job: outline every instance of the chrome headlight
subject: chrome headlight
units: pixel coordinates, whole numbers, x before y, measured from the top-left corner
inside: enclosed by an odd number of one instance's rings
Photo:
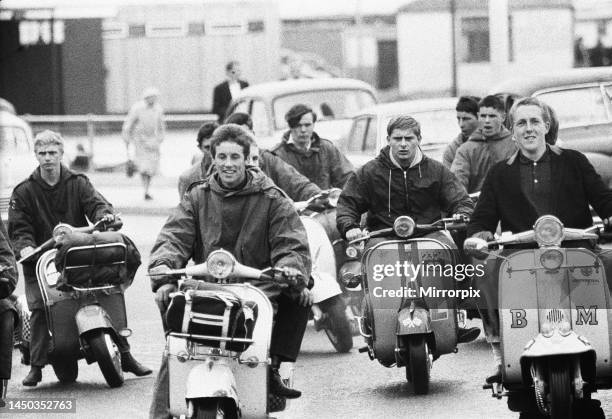
[[[398,237],[405,238],[409,237],[413,234],[414,230],[416,224],[412,218],[408,216],[399,216],[395,221],[393,227],[395,233]]]
[[[47,283],[50,287],[54,287],[56,286],[61,274],[57,271],[54,259],[50,259],[48,263],[46,265],[44,270],[45,274],[45,279]]]
[[[236,262],[234,257],[228,252],[224,250],[217,250],[210,253],[207,259],[207,267],[211,275],[218,279],[222,279],[226,278],[233,272]]]
[[[537,243],[540,247],[551,246],[559,246],[563,240],[564,234],[563,225],[559,219],[550,215],[546,215],[537,219],[534,225],[534,232]]]
[[[564,260],[564,256],[562,252],[558,249],[550,249],[543,252],[540,256],[540,261],[543,267],[549,270],[557,270],[562,264]]]

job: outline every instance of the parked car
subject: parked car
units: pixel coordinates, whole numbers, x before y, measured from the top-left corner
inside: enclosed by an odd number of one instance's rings
[[[247,113],[253,118],[254,130],[260,148],[270,148],[280,142],[282,135],[288,128],[284,117],[287,111],[294,105],[300,103],[310,106],[317,115],[315,130],[321,137],[337,142],[341,137],[346,135],[351,124],[351,118],[363,108],[375,105],[377,101],[374,88],[368,84],[358,80],[342,78],[327,78],[323,79],[302,79],[263,83],[251,86],[243,90],[231,103],[227,113],[242,112]]]
[[[551,106],[557,114],[559,121],[559,146],[579,150],[586,155],[607,184],[612,188],[612,67],[599,67],[597,68],[574,69],[508,80],[494,87],[491,93],[513,93],[522,96],[534,96]]]
[[[377,156],[380,150],[387,145],[387,135],[386,128],[389,121],[394,117],[402,115],[411,115],[420,123],[422,136],[421,148],[426,155],[441,162],[443,152],[447,144],[458,135],[459,130],[456,120],[456,113],[455,109],[458,99],[453,97],[441,98],[413,100],[394,102],[376,105],[363,110],[354,117],[347,139],[341,143],[341,149],[354,166],[358,167]]]
[[[14,187],[23,180],[27,178],[37,165],[33,150],[33,138],[32,131],[27,123],[10,111],[10,107],[3,107],[0,110],[0,215],[3,221],[8,220],[8,208],[11,195]],[[1,103],[8,103],[4,99]]]

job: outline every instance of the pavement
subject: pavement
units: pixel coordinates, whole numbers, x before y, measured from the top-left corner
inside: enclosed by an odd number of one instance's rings
[[[94,186],[114,207],[116,212],[123,214],[138,215],[169,215],[170,211],[178,205],[179,199],[177,185],[178,177],[166,176],[158,176],[153,178],[149,192],[153,199],[148,201],[144,199],[144,191],[139,174],[135,174],[132,178],[128,178],[124,171],[106,172],[91,171],[86,174]]]

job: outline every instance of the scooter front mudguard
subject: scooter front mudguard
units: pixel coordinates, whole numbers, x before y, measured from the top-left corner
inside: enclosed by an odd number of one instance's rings
[[[88,305],[79,309],[76,315],[76,321],[79,334],[81,336],[86,333],[96,329],[110,329],[114,330],[110,317],[106,311],[100,305]]]
[[[416,308],[411,312],[410,308],[403,308],[398,315],[397,335],[421,334],[432,333],[431,320],[428,310],[421,308]]]
[[[541,334],[539,334],[525,346],[525,349],[521,357],[521,363],[524,358],[533,358],[558,355],[575,355],[590,352],[594,353],[594,349],[590,343],[585,338],[578,336],[575,332],[571,331],[569,335],[565,336],[560,335],[556,330],[551,337],[546,337]]]
[[[223,359],[215,361],[209,360],[206,362],[197,364],[190,370],[187,378],[185,399],[209,398],[229,398],[233,399],[238,407],[238,399],[236,383],[234,375],[230,367]]]

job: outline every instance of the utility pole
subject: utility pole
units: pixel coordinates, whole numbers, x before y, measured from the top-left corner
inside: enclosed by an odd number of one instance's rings
[[[489,0],[489,26],[490,48],[490,56],[492,80],[494,83],[505,79],[508,75],[509,51],[509,23],[508,0]]]
[[[452,46],[451,44],[452,64],[452,75],[451,96],[455,97],[458,95],[457,68],[456,40],[456,4],[455,0],[450,0],[451,26],[451,38]]]

